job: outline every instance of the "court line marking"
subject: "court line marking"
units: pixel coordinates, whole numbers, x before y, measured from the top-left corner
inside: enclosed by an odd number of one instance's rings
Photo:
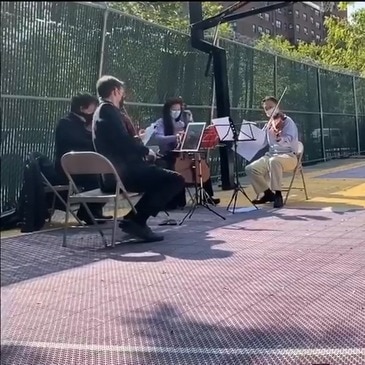
[[[280,356],[289,355],[293,356],[338,355],[364,355],[365,349],[363,348],[330,348],[308,349],[298,349],[294,348],[280,349],[238,348],[187,348],[165,347],[150,347],[136,346],[98,345],[54,343],[41,342],[13,341],[5,340],[0,342],[2,346],[21,346],[42,349],[77,350],[104,352],[131,353],[159,353],[188,354],[221,355],[275,355]]]

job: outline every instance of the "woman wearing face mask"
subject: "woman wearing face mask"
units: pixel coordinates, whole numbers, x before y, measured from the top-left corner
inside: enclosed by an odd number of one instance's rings
[[[171,152],[178,147],[188,123],[193,121],[191,112],[188,113],[189,115],[184,114],[184,105],[181,98],[170,98],[164,104],[162,112],[162,117],[155,122],[155,130],[154,137],[159,147],[159,152],[163,157],[159,161],[163,167],[171,170],[175,170],[175,165],[177,157],[177,153]],[[170,203],[168,209],[172,210],[186,205],[185,190],[184,190]],[[211,180],[210,179],[204,184],[204,188],[214,204],[219,204],[220,200],[213,197],[214,196]]]

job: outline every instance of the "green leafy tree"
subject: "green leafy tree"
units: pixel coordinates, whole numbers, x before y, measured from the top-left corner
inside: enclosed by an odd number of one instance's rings
[[[162,25],[185,33],[189,33],[189,15],[188,2],[109,2],[108,6],[112,8],[128,14],[136,16],[153,23]],[[203,10],[203,14],[204,18],[210,17],[216,15],[225,8],[221,4],[213,2],[202,2]],[[229,37],[232,33],[232,27],[228,24],[222,24],[219,28],[219,35],[222,37]]]
[[[314,61],[323,66],[355,72],[365,76],[365,9],[361,9],[354,13],[352,22],[332,16],[326,17],[324,24],[327,32],[326,40],[324,44],[306,43],[300,42],[298,46],[291,45],[288,41],[281,37],[272,38],[266,35],[261,37],[256,47],[262,50],[274,51],[284,56],[290,57],[299,61],[308,60]]]

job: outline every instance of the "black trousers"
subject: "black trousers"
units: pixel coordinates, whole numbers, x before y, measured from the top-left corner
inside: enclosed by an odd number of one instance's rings
[[[166,210],[169,203],[184,187],[185,182],[182,176],[175,172],[157,166],[144,163],[139,163],[135,164],[132,164],[126,167],[117,169],[123,183],[127,191],[138,193],[144,193],[142,197],[135,206],[137,213],[146,217],[155,216],[161,211]],[[111,180],[105,177],[103,187],[103,191],[113,191]]]

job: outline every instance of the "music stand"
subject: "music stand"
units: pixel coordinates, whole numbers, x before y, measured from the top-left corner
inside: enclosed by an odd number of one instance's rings
[[[193,174],[195,189],[195,193],[192,199],[192,204],[189,210],[182,220],[180,221],[179,225],[182,225],[187,218],[191,218],[198,206],[204,207],[205,208],[219,217],[224,220],[227,219],[215,211],[208,204],[209,200],[214,206],[214,203],[209,195],[204,188],[202,169],[201,146],[205,124],[206,123],[189,123],[182,143],[180,149],[172,151],[175,152],[192,153],[195,157],[194,159]],[[199,136],[196,135],[193,139],[189,139],[189,134],[194,128],[196,133],[198,131]],[[203,124],[204,128],[200,129],[197,125],[202,125]],[[196,176],[196,171],[198,171],[198,182]],[[194,138],[194,143],[191,142]]]
[[[246,199],[257,209],[258,208],[251,200],[245,191],[241,184],[239,180],[239,172],[238,159],[237,148],[238,142],[247,142],[255,140],[252,129],[252,123],[242,123],[242,125],[248,125],[249,132],[244,132],[241,130],[238,132],[233,121],[230,117],[225,117],[223,118],[213,119],[212,122],[216,127],[220,138],[222,142],[233,142],[234,156],[234,171],[235,179],[233,192],[227,208],[228,211],[233,203],[232,213],[235,213],[238,195],[239,193],[243,194]]]

